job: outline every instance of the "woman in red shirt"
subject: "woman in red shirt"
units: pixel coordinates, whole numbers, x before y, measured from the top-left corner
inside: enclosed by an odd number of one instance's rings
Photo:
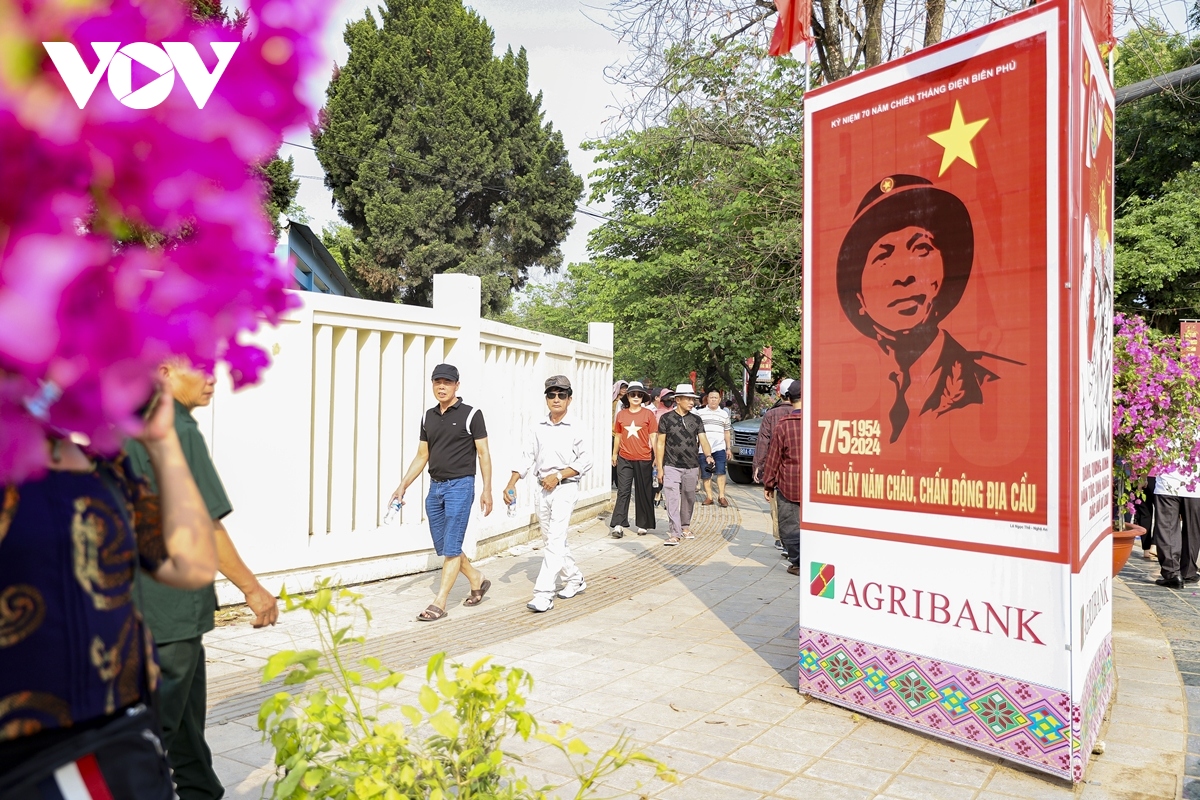
[[[628,510],[631,490],[635,500],[635,519],[638,535],[643,535],[655,527],[654,506],[654,492],[652,486],[652,456],[657,428],[656,414],[643,405],[650,398],[642,383],[635,381],[629,384],[625,399],[629,406],[618,410],[613,427],[612,463],[617,473],[617,495],[610,524],[612,538],[622,538],[624,527],[629,527]]]

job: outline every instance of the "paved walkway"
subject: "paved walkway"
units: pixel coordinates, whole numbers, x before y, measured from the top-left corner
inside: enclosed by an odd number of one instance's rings
[[[1200,585],[1190,585],[1181,590],[1173,590],[1155,585],[1153,581],[1161,576],[1157,560],[1144,560],[1140,546],[1135,545],[1133,553],[1120,576],[1132,591],[1147,604],[1159,619],[1170,643],[1176,665],[1182,677],[1188,712],[1187,723],[1188,732],[1184,782],[1182,796],[1188,800],[1200,800]]]
[[[796,689],[796,582],[771,544],[769,517],[760,491],[738,486],[730,492],[736,508],[697,507],[696,540],[676,548],[661,548],[662,534],[612,540],[600,520],[573,528],[571,542],[590,583],[585,593],[539,616],[525,610],[541,554],[526,547],[479,565],[494,584],[485,602],[474,610],[461,607],[465,585],[452,594],[449,619],[426,625],[413,620],[434,594],[438,573],[389,580],[361,588],[375,617],[367,650],[412,675],[400,691],[407,699],[420,685],[416,666],[434,649],[446,649],[451,659],[465,661],[486,653],[504,664],[528,669],[536,680],[529,707],[543,724],[570,722],[589,745],[604,747],[625,730],[648,752],[676,769],[682,782],[675,787],[652,780],[648,770],[633,767],[614,775],[606,795],[668,799],[739,800],[746,798],[856,798],[1000,800],[1004,798],[1177,798],[1182,783],[1185,722],[1182,685],[1161,626],[1146,604],[1119,581],[1116,588],[1114,645],[1119,683],[1104,755],[1095,758],[1085,785],[1077,787],[799,695]],[[253,727],[258,703],[273,687],[260,687],[256,671],[276,649],[310,647],[313,633],[307,620],[291,613],[274,630],[254,631],[244,622],[222,627],[207,636],[211,696],[208,738],[230,797],[257,797],[271,774],[271,751]],[[521,754],[532,782],[558,786],[560,796],[573,797],[570,773],[558,752],[547,746],[513,740],[508,749]]]

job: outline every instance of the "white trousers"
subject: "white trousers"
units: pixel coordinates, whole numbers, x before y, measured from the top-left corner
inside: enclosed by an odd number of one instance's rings
[[[564,585],[572,581],[583,581],[583,576],[576,563],[567,543],[567,534],[571,517],[579,491],[579,483],[563,483],[551,491],[541,491],[538,503],[538,514],[541,531],[544,537],[543,562],[534,587],[534,596],[552,597],[556,593],[559,577],[563,579]]]

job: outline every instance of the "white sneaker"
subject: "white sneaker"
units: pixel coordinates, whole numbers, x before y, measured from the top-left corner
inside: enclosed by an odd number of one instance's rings
[[[573,581],[567,583],[557,594],[558,598],[569,599],[584,592],[587,587],[586,581],[582,580],[577,582]]]
[[[637,535],[642,536],[640,535],[645,535],[648,533],[647,529],[642,528],[638,527],[640,528],[637,528]]]
[[[541,596],[535,596],[531,602],[526,607],[536,612],[545,612],[553,609],[553,597]]]
[[[613,526],[610,534],[613,539],[618,539],[623,537],[623,527],[619,526]]]

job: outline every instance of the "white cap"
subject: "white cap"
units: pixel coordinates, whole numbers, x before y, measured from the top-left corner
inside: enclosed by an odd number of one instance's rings
[[[785,378],[780,381],[779,386],[779,393],[781,396],[787,393],[789,388],[793,382],[793,379]]]

